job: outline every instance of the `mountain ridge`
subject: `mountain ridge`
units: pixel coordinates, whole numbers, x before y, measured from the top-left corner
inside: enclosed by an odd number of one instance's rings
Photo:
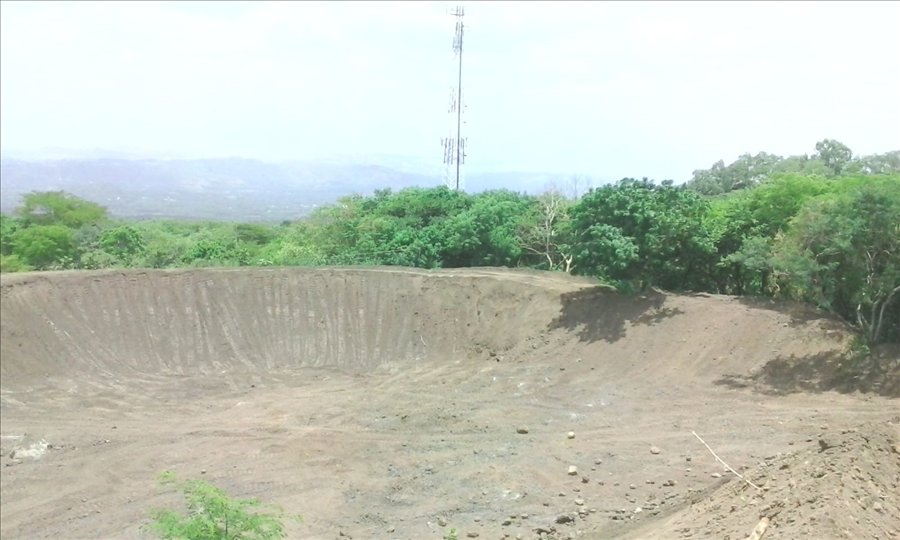
[[[245,158],[173,159],[126,159],[114,157],[49,159],[24,159],[3,157],[0,161],[0,211],[10,213],[20,204],[22,196],[31,191],[63,190],[107,207],[113,216],[131,219],[160,218],[239,221],[277,221],[300,219],[318,207],[335,202],[340,197],[353,194],[370,195],[377,189],[399,190],[410,187],[435,187],[443,184],[442,175],[401,171],[378,164],[349,161],[339,163],[322,160],[294,161],[274,163]],[[528,192],[540,191],[548,182],[565,179],[566,175],[551,173],[505,172],[467,175],[470,192],[504,188]]]

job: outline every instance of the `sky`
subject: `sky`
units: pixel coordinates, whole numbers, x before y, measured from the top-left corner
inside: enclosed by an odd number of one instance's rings
[[[468,171],[506,170],[588,174],[600,178],[644,177],[685,181],[694,170],[760,150],[783,155],[813,153],[816,141],[833,137],[862,154],[900,150],[900,2],[467,2],[463,70]],[[455,19],[448,14],[455,4],[440,2],[5,2],[0,2],[0,146],[5,149],[34,150],[50,147],[121,150],[189,157],[235,156],[272,161],[346,155],[399,155],[441,168],[441,140],[452,127],[447,105],[457,74],[452,44]]]

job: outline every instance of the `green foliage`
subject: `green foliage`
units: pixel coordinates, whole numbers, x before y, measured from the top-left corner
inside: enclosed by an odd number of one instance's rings
[[[595,189],[580,197],[552,188],[535,197],[502,189],[470,195],[443,187],[377,190],[373,196],[351,195],[315,211],[308,219],[276,225],[163,220],[120,223],[107,218],[102,208],[60,192],[29,194],[15,217],[0,215],[0,272],[66,268],[245,266],[396,265],[423,267],[522,266],[590,275],[629,293],[655,286],[667,289],[792,298],[830,310],[858,328],[867,342],[900,341],[900,229],[900,152],[856,157],[842,144],[827,139],[816,145],[817,154],[783,158],[767,153],[745,154],[729,166],[720,161],[707,171],[697,171],[687,186],[630,179]]]
[[[57,225],[72,228],[76,228],[105,219],[107,215],[106,209],[101,206],[91,202],[83,200],[63,191],[56,191],[52,192],[34,192],[27,194],[23,197],[23,204],[17,211],[18,215],[29,225]]]
[[[278,236],[278,231],[276,227],[257,223],[240,223],[234,226],[236,235],[238,241],[252,244],[261,245],[267,244],[273,240]]]
[[[446,223],[443,229],[443,248],[442,257],[445,266],[452,267],[485,266],[516,266],[523,254],[518,235],[522,220],[534,211],[534,199],[527,196],[504,190],[498,190],[475,195],[469,208],[457,214]]]
[[[79,263],[80,268],[92,270],[97,269],[124,267],[128,266],[122,260],[107,252],[100,250],[93,250],[82,253]]]
[[[63,268],[71,265],[72,261],[77,260],[78,254],[73,230],[60,225],[44,225],[19,229],[10,236],[13,247],[13,255],[17,256],[22,262],[30,266],[40,269]]]
[[[535,203],[532,197],[503,190],[483,193],[471,196],[441,187],[432,189],[412,188],[395,193],[388,190],[379,191],[371,198],[355,196],[343,198],[336,205],[319,209],[305,225],[303,240],[291,243],[308,247],[302,251],[331,264],[383,264],[427,267],[450,266],[517,265],[522,257],[518,231],[522,218],[529,214]]]
[[[836,140],[826,139],[819,142],[815,145],[817,153],[815,157],[823,161],[826,167],[830,169],[835,176],[840,175],[847,164],[849,164],[853,156],[850,148]]]
[[[30,271],[32,268],[25,264],[15,255],[6,255],[0,254],[0,273],[9,273]]]
[[[815,144],[816,153],[812,156],[804,155],[791,156],[786,158],[762,152],[756,155],[744,154],[734,162],[726,166],[723,160],[718,161],[709,169],[694,170],[692,179],[686,184],[692,189],[707,196],[718,196],[734,191],[755,187],[771,176],[781,173],[790,173],[810,177],[817,176],[827,178],[849,174],[900,174],[900,151],[854,158],[851,150],[846,145],[834,140],[826,139]]]
[[[822,160],[817,157],[804,154],[802,155],[787,157],[776,166],[772,173],[788,173],[799,174],[805,176],[826,178],[833,172]]]
[[[0,255],[11,255],[13,250],[12,237],[15,232],[23,226],[21,220],[10,216],[0,214]]]
[[[733,191],[753,187],[769,175],[776,171],[778,165],[783,159],[779,156],[760,152],[755,156],[744,154],[731,164],[726,166],[723,160],[719,160],[709,170],[695,170],[689,184],[693,189],[706,195],[719,195]]]
[[[900,150],[881,154],[876,154],[854,158],[844,169],[844,174],[887,175],[900,175]]]
[[[846,353],[848,359],[852,362],[857,363],[869,359],[871,356],[871,349],[865,337],[860,335],[858,335],[853,337],[848,345]]]
[[[753,235],[774,236],[779,232],[786,230],[790,221],[794,218],[807,201],[828,191],[830,184],[821,179],[793,174],[780,174],[769,179],[757,188],[744,193],[746,206],[744,210],[748,215],[753,225],[752,230]]]
[[[706,224],[715,240],[718,256],[716,279],[716,292],[739,294],[771,294],[771,266],[768,259],[772,240],[789,229],[791,222],[808,201],[831,190],[840,180],[829,181],[817,176],[809,177],[796,174],[775,174],[753,189],[732,193],[725,197],[712,201]]]
[[[871,343],[878,343],[885,334],[896,340],[900,323],[900,204],[900,177],[872,178],[863,183],[851,181],[836,193],[817,198],[804,207],[788,233],[778,243],[773,261],[789,296],[814,303],[831,310],[857,325]]]
[[[173,473],[167,472],[162,475],[162,484],[174,486],[183,493],[187,512],[181,513],[167,509],[156,509],[150,513],[154,521],[148,528],[158,537],[165,540],[276,540],[285,538],[284,513],[280,507],[262,504],[258,499],[230,499],[226,492],[201,480],[180,481]]]
[[[575,260],[580,272],[598,276],[612,283],[628,280],[638,291],[654,285],[670,289],[702,289],[707,285],[714,262],[715,247],[712,237],[703,225],[710,205],[694,192],[667,182],[657,185],[647,180],[624,179],[618,183],[589,191],[572,209],[572,226],[578,233]]]
[[[204,238],[191,245],[187,252],[182,256],[182,260],[189,263],[195,261],[220,261],[228,258],[235,249],[235,243],[227,239],[219,238]]]
[[[104,230],[99,237],[99,245],[102,250],[121,261],[126,261],[142,252],[146,249],[146,244],[140,231],[132,226],[124,225]]]
[[[456,529],[451,529],[443,538],[443,540],[458,540],[458,530]]]

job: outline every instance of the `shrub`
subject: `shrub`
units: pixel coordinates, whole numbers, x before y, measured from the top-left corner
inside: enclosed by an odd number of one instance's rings
[[[23,262],[15,255],[4,255],[0,254],[0,273],[9,273],[29,271],[33,269]]]
[[[165,540],[277,540],[285,538],[283,520],[285,516],[281,508],[274,505],[264,505],[257,499],[231,499],[225,491],[200,480],[180,481],[174,473],[168,472],[162,474],[161,480],[164,485],[174,485],[184,494],[187,511],[186,515],[167,509],[156,509],[150,513],[154,521],[149,527],[150,531]]]

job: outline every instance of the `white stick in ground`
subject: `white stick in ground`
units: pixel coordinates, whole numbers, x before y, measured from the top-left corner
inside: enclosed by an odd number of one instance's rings
[[[754,529],[751,534],[746,540],[760,540],[766,531],[770,521],[768,517],[764,517],[757,525]]]
[[[762,489],[745,478],[726,463],[722,460],[698,434],[693,430],[692,433],[710,452],[714,456],[717,461],[721,463],[731,472],[748,484],[758,490]]]

